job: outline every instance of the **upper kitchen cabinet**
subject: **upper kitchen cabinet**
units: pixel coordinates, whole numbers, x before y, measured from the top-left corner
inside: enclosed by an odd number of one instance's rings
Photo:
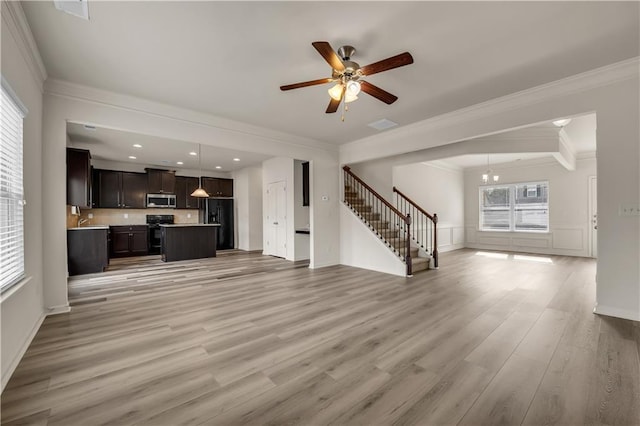
[[[66,154],[67,172],[67,204],[83,207],[91,208],[91,159],[90,152],[86,150],[71,148],[67,148]]]
[[[202,185],[206,192],[212,197],[233,197],[233,179],[216,178],[206,177],[202,177]]]
[[[176,208],[181,209],[195,209],[199,208],[199,199],[195,197],[190,196],[199,186],[198,178],[192,177],[188,177],[176,176]]]
[[[176,191],[176,180],[175,171],[172,171],[148,168],[146,169],[148,178],[148,192],[154,194],[174,194]]]
[[[95,170],[94,177],[94,207],[101,208],[145,208],[145,202],[147,190],[147,175],[143,173],[124,172],[107,170]]]

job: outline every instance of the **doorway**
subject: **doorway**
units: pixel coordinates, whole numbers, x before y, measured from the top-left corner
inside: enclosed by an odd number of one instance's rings
[[[286,230],[287,228],[286,223],[287,219],[286,214],[286,183],[282,181],[268,184],[266,195],[267,195],[266,236],[266,246],[264,252],[265,254],[279,257],[286,258],[287,252],[286,241],[287,237]]]

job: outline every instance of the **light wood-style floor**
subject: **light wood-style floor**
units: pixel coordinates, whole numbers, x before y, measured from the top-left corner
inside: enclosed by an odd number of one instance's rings
[[[443,425],[527,425],[640,424],[640,383],[639,364],[640,328],[637,323],[593,315],[595,263],[592,259],[513,255],[461,250],[441,255],[440,268],[407,279],[341,266],[310,270],[304,265],[256,254],[226,253],[215,259],[164,264],[154,257],[137,265],[129,261],[115,262],[110,272],[74,279],[70,286],[72,313],[48,317],[2,395],[2,424],[66,425],[293,424],[389,425],[394,424]]]

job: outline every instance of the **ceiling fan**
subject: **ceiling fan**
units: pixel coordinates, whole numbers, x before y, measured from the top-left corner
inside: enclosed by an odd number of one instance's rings
[[[325,113],[335,113],[343,99],[345,104],[357,100],[357,94],[362,91],[390,105],[399,98],[394,95],[368,82],[360,79],[366,76],[411,64],[414,62],[410,53],[406,52],[397,55],[362,67],[356,62],[351,61],[351,57],[355,54],[356,50],[353,46],[341,46],[336,53],[328,42],[321,41],[311,43],[332,68],[332,77],[286,85],[279,87],[282,91],[335,82],[336,85],[329,89],[330,102]]]

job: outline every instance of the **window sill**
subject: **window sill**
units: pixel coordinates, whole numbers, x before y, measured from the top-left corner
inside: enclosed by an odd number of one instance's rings
[[[2,303],[25,286],[29,282],[32,280],[32,276],[27,276],[13,285],[5,289],[0,296],[0,303]]]
[[[488,233],[500,233],[521,234],[526,234],[547,235],[551,235],[551,231],[522,231],[500,230],[484,230],[478,229],[477,232]]]

